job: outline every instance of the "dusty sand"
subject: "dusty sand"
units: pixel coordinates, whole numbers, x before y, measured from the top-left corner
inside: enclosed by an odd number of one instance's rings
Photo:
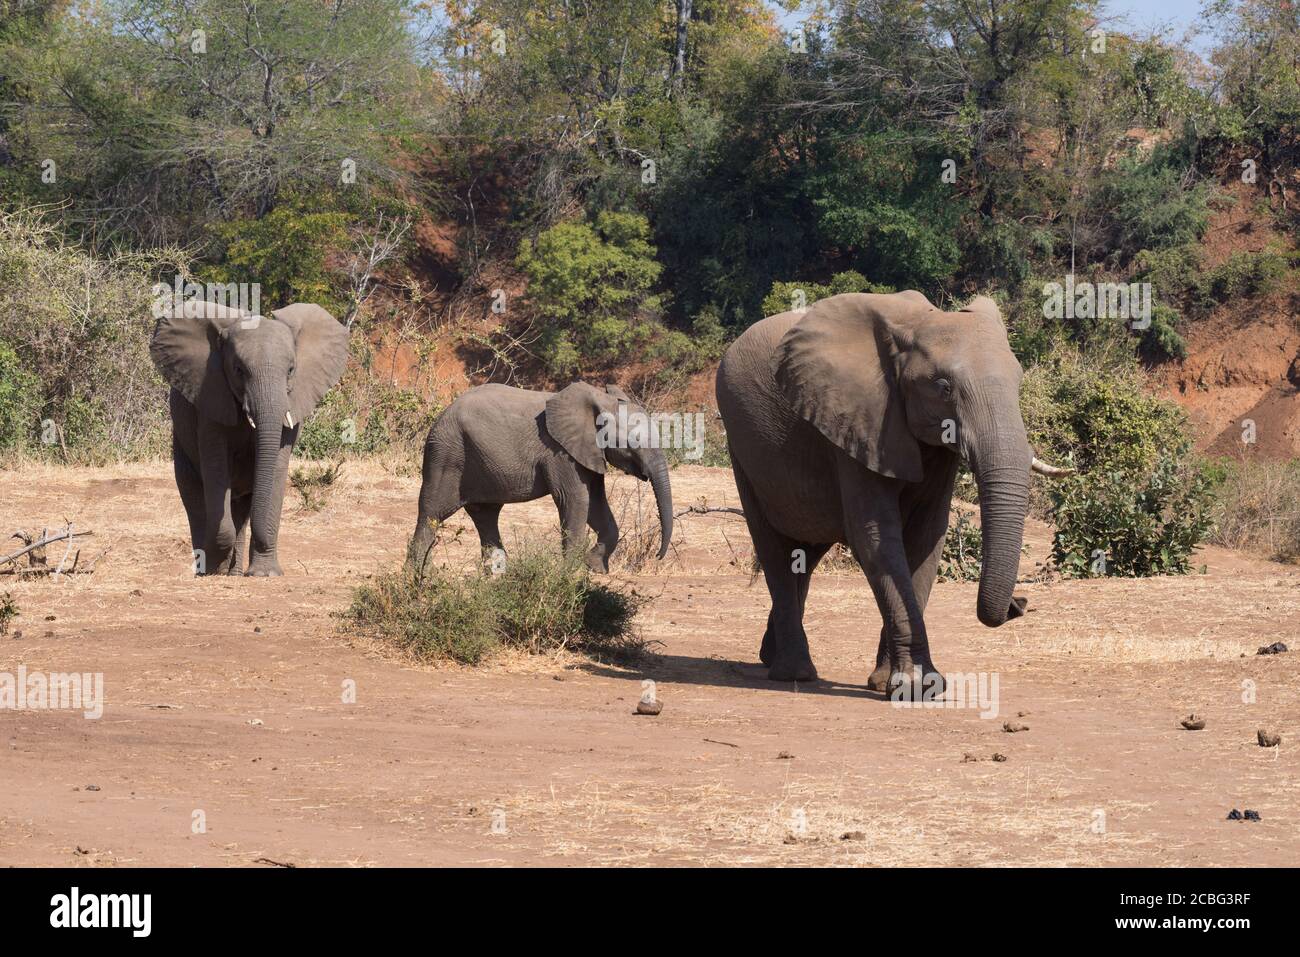
[[[0,575],[22,612],[0,643],[0,670],[103,672],[106,702],[100,721],[70,711],[0,711],[0,865],[844,864],[865,865],[1294,865],[1300,861],[1300,577],[1295,569],[1208,548],[1199,556],[1209,574],[1139,581],[1025,582],[1031,614],[995,631],[975,621],[973,584],[938,584],[927,615],[936,662],[943,671],[998,674],[998,716],[984,719],[977,708],[900,710],[863,687],[873,664],[880,619],[861,573],[838,571],[814,576],[806,625],[822,680],[812,685],[771,684],[756,659],[769,597],[749,573],[750,546],[742,519],[715,514],[681,518],[669,559],[641,574],[614,573],[654,599],[638,619],[651,653],[634,669],[571,656],[506,660],[481,669],[416,666],[339,632],[352,586],[400,556],[413,522],[418,476],[372,463],[349,463],[325,510],[306,514],[289,501],[282,528],[283,579],[192,578],[183,512],[166,462],[92,470],[36,467],[0,473],[0,531],[74,522],[97,533],[83,548],[82,562],[113,546],[92,575],[24,581]],[[729,470],[684,468],[672,473],[676,503],[738,504]],[[549,501],[505,508],[501,523],[508,542],[559,533]],[[626,532],[653,514],[648,489],[624,477],[614,487]],[[665,708],[659,717],[633,716],[644,679],[653,680]],[[1047,550],[1048,530],[1033,524],[1022,574],[1029,578]],[[463,512],[450,522],[466,531],[443,555],[469,562],[477,542]],[[1209,719],[1205,731],[1182,731],[1178,719],[1195,710]],[[1259,810],[1261,823],[1226,822],[1232,807]],[[1259,658],[1256,648],[1281,638],[1296,651]],[[1258,747],[1257,728],[1281,732],[1281,748]],[[346,681],[356,682],[356,704],[343,703]],[[1005,733],[1004,721],[1026,723],[1029,731]]]

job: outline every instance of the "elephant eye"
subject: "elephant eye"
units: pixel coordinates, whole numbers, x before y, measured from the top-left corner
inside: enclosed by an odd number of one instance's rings
[[[946,379],[941,378],[936,380],[935,384],[943,398],[947,399],[951,398],[953,392],[951,383]]]

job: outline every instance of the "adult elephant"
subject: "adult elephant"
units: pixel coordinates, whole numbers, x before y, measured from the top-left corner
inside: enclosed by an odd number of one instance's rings
[[[605,495],[605,475],[609,464],[652,485],[658,509],[661,537],[660,560],[666,554],[674,526],[667,460],[651,433],[649,416],[614,385],[603,391],[579,381],[557,393],[521,389],[498,384],[480,385],[460,395],[434,422],[426,440],[417,525],[410,545],[409,560],[422,568],[435,539],[435,527],[463,506],[475,524],[484,555],[503,548],[497,522],[502,505],[552,496],[559,512],[565,552],[586,545],[586,526],[595,531],[597,540],[585,558],[590,569],[605,572],[619,540],[619,530]]]
[[[173,425],[173,457],[176,483],[187,512],[198,574],[244,574],[244,531],[251,523],[251,548],[246,575],[281,576],[277,553],[277,541],[288,463],[302,423],[342,374],[348,354],[348,331],[319,305],[300,303],[287,306],[264,317],[196,299],[179,304],[158,320],[151,343],[151,357],[171,389],[169,402]]]
[[[883,620],[876,666],[868,682],[872,690],[936,691],[944,686],[933,664],[923,614],[942,553],[955,477],[962,456],[969,464],[979,488],[983,544],[977,611],[979,621],[994,628],[1023,613],[1025,599],[1013,596],[1021,549],[1031,469],[1057,473],[1032,455],[1019,409],[1020,367],[1010,348],[996,304],[980,296],[959,312],[940,312],[922,294],[910,291],[891,295],[853,294],[830,297],[804,310],[769,317],[748,328],[727,350],[717,374],[717,401],[725,424],[739,496],[773,602],[760,654],[773,680],[812,680],[816,675],[802,621],[811,572],[833,543],[847,543],[869,581]]]

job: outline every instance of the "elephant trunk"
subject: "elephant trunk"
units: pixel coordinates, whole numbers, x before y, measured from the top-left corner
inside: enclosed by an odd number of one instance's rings
[[[997,627],[1021,613],[1021,607],[1013,603],[1013,592],[1018,573],[1025,521],[1028,510],[1031,453],[1018,410],[1013,404],[1014,415],[1004,416],[1002,422],[985,422],[967,456],[979,490],[982,540],[982,558],[977,604],[977,618],[986,626]]]
[[[287,427],[289,404],[286,388],[281,385],[250,389],[246,401],[249,420],[255,427],[254,443],[255,447],[253,494],[250,514],[251,540],[249,574],[279,574],[276,550],[288,465],[297,429]]]
[[[667,459],[661,450],[654,450],[644,455],[643,464],[656,498],[661,532],[661,547],[657,556],[661,561],[668,551],[673,531],[673,515],[672,498]]]

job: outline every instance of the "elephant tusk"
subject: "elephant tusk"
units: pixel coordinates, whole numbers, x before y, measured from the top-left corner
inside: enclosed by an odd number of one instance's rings
[[[1046,463],[1034,456],[1031,461],[1031,470],[1048,477],[1058,478],[1073,474],[1076,469],[1057,467]]]
[[[291,411],[286,411],[285,416],[285,423],[287,428],[292,429],[295,427],[295,424]]]
[[[246,418],[250,426],[256,431],[257,425],[250,413],[246,412]]]

